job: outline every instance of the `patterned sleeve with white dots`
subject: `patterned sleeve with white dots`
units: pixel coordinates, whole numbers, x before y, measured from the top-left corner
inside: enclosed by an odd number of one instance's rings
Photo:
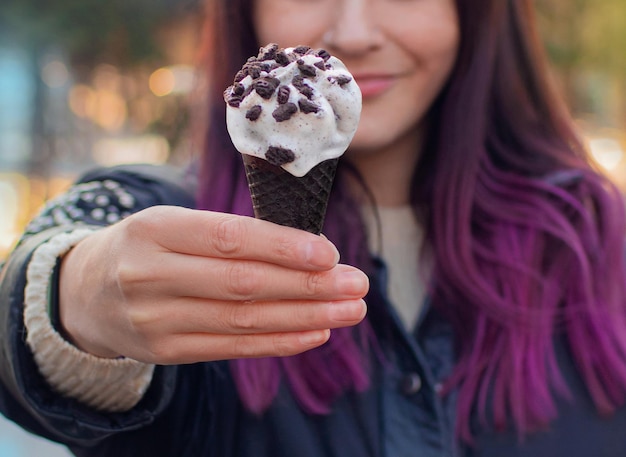
[[[25,233],[25,237],[39,233],[46,229],[57,226],[70,225],[109,225],[119,221],[136,211],[137,202],[133,195],[124,189],[119,182],[111,180],[104,180],[77,184],[69,189],[67,193],[51,200],[46,204],[41,213],[28,224]]]
[[[147,207],[159,204],[171,204],[190,207],[194,202],[189,191],[157,176],[147,176],[131,170],[114,173],[109,178],[97,175],[91,179],[75,184],[64,194],[49,201],[38,215],[28,225],[20,243],[29,238],[55,228],[57,232],[34,250],[27,269],[24,293],[24,322],[27,332],[26,342],[32,351],[38,369],[53,390],[64,396],[75,399],[100,411],[117,412],[129,410],[141,400],[152,380],[154,366],[126,358],[110,359],[100,358],[79,350],[64,338],[51,317],[52,312],[58,304],[51,302],[51,291],[57,278],[55,273],[58,260],[81,240],[103,227],[119,222],[130,215]]]

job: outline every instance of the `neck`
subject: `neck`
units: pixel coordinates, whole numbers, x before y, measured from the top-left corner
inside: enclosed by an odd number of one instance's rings
[[[409,204],[410,200],[410,188],[413,175],[420,153],[422,142],[421,133],[413,131],[388,146],[374,150],[350,149],[348,157],[360,174],[368,188],[372,193],[377,205],[384,206],[399,206]]]

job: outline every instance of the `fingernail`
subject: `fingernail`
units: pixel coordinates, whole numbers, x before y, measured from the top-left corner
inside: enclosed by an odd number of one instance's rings
[[[360,320],[364,317],[365,311],[365,303],[362,299],[357,301],[346,301],[334,303],[331,304],[330,317],[334,320],[340,322]]]
[[[341,293],[351,295],[365,295],[369,287],[369,281],[366,275],[359,270],[351,269],[341,273],[339,276],[339,288]]]
[[[330,243],[319,240],[321,241],[311,242],[306,245],[306,260],[309,265],[318,268],[331,268],[337,264],[340,256],[335,246]]]
[[[316,331],[304,333],[300,335],[299,339],[302,344],[307,345],[320,344],[324,342],[329,338],[330,334],[330,330],[322,330],[320,331]]]

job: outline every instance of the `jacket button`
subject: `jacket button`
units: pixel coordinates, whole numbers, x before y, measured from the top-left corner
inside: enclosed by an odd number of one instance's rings
[[[408,396],[413,395],[419,392],[422,386],[421,377],[416,373],[411,373],[404,376],[401,382],[400,388],[403,394]]]

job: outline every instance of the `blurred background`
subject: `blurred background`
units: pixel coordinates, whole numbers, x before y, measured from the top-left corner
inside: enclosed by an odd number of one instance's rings
[[[195,85],[194,67],[199,52],[202,11],[199,0],[46,0],[1,0],[0,5],[0,259],[7,253],[25,224],[46,200],[61,192],[77,175],[94,166],[136,162],[185,162],[191,149],[187,132],[190,94]]]
[[[46,200],[63,191],[77,175],[94,166],[139,162],[184,164],[194,150],[188,126],[197,83],[195,67],[201,46],[201,20],[203,12],[200,0],[2,0],[0,7],[0,260],[9,252],[26,223]],[[539,23],[557,82],[569,105],[596,161],[626,193],[626,55],[626,2],[622,0],[535,0],[539,14]],[[0,457],[68,456],[67,450],[26,434],[0,417]]]
[[[64,190],[78,174],[97,165],[112,165],[126,162],[185,163],[191,149],[187,130],[191,92],[195,84],[194,67],[199,53],[202,10],[199,0],[0,0],[0,262],[14,244],[25,224],[46,200]],[[0,457],[58,457],[71,455],[64,448],[28,434],[0,416]]]

